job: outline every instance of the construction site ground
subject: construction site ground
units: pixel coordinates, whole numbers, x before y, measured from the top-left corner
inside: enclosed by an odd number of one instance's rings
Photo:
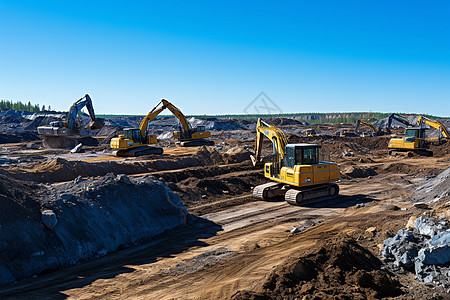
[[[69,267],[50,271],[0,288],[0,298],[5,299],[227,299],[295,299],[357,299],[390,297],[400,299],[449,299],[447,290],[417,281],[413,273],[393,273],[385,271],[379,259],[380,244],[399,229],[404,228],[409,218],[436,209],[436,213],[446,214],[448,209],[441,210],[448,198],[432,205],[427,209],[415,207],[408,199],[417,188],[450,166],[450,145],[434,146],[435,157],[421,157],[410,153],[394,156],[387,156],[388,137],[349,138],[329,137],[301,137],[293,135],[288,138],[291,143],[305,142],[321,144],[323,159],[338,162],[341,170],[340,195],[336,198],[292,207],[284,201],[265,202],[252,198],[252,187],[267,182],[260,168],[252,167],[249,157],[253,141],[225,140],[222,147],[165,148],[163,156],[152,156],[137,158],[116,158],[106,152],[89,151],[79,154],[70,154],[66,151],[25,150],[25,143],[0,145],[17,162],[0,166],[1,173],[17,180],[49,185],[70,181],[78,177],[98,177],[109,173],[124,174],[134,177],[150,175],[163,182],[180,197],[193,219],[187,226],[175,229],[131,247]],[[282,283],[291,280],[299,260],[324,252],[328,260],[316,260],[317,265],[328,264],[322,269],[318,269],[314,284],[304,284],[297,288]],[[376,227],[369,235],[365,230]]]

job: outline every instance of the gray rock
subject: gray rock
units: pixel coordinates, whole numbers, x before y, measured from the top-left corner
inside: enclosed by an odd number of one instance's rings
[[[82,149],[82,145],[81,143],[77,145],[71,150],[70,149],[70,153],[80,153]]]
[[[444,228],[442,224],[436,224],[433,219],[433,218],[426,216],[422,216],[420,217],[414,221],[414,227],[421,235],[425,235],[431,237],[441,232],[442,232],[443,228]]]
[[[82,181],[82,177],[81,176],[79,176],[77,177],[73,180],[74,185],[75,184],[77,184]]]
[[[450,244],[450,231],[445,231],[437,235],[433,236],[429,242],[431,245],[438,246],[436,245]]]
[[[383,244],[383,248],[381,254],[384,257],[393,257],[398,250],[399,248],[412,242],[416,242],[416,239],[412,231],[408,229],[400,229],[394,237],[386,239]]]
[[[418,260],[419,260],[426,264],[431,265],[441,265],[445,264],[450,261],[450,245],[444,245],[440,246],[433,246],[429,248],[424,248],[419,251],[418,256]]]
[[[417,247],[413,245],[409,245],[409,247],[404,247],[403,249],[399,249],[398,254],[396,252],[394,255],[396,259],[395,263],[393,264],[399,266],[403,267],[408,270],[413,270],[414,265],[415,263],[415,259],[418,255],[418,251]]]
[[[56,215],[52,210],[45,210],[40,213],[42,214],[41,219],[42,223],[49,229],[52,230],[54,229],[58,222]]]
[[[127,184],[131,185],[132,184],[128,176],[124,174],[119,174],[118,176],[117,174],[116,180],[124,183]]]

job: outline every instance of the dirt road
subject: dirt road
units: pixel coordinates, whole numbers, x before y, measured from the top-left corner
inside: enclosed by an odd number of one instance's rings
[[[54,272],[5,290],[0,293],[1,298],[65,298],[84,299],[101,298],[105,299],[124,298],[173,299],[218,298],[229,299],[237,290],[251,288],[284,259],[295,253],[313,246],[318,238],[322,239],[333,235],[343,227],[347,233],[361,229],[344,225],[348,218],[370,219],[369,214],[382,210],[378,201],[400,202],[404,193],[404,187],[377,180],[364,179],[357,182],[341,184],[341,196],[335,199],[314,203],[301,207],[290,206],[284,202],[266,202],[253,200],[246,195],[238,197],[246,199],[247,203],[231,207],[227,209],[202,215],[190,226],[165,235],[161,238],[131,249],[123,250],[108,256],[64,270]],[[288,232],[293,228],[303,225],[307,227],[312,225],[315,220],[324,222],[298,235]],[[357,210],[353,208],[357,203],[367,206]],[[229,198],[222,200],[234,203],[235,199]]]

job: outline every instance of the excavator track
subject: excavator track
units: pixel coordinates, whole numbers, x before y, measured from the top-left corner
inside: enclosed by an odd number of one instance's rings
[[[333,183],[327,184],[311,188],[303,189],[290,188],[285,194],[285,199],[289,204],[298,206],[306,202],[333,198],[337,196],[339,192],[339,185]]]
[[[399,149],[391,148],[393,149],[389,149],[388,154],[389,155],[391,156],[396,154],[397,153],[405,153],[410,152],[415,153],[421,156],[432,157],[434,152],[428,149]]]
[[[286,191],[287,190],[283,189],[282,190],[283,184],[276,182],[270,182],[268,183],[256,186],[253,190],[253,196],[256,198],[264,200],[271,200],[278,197],[283,196]]]
[[[163,154],[163,148],[150,146],[139,146],[141,147],[137,147],[129,149],[122,149],[118,150],[113,153],[115,156],[122,157],[136,157],[146,155],[156,154],[159,155]]]

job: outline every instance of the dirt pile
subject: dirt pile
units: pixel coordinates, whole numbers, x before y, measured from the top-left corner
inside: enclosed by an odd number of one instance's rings
[[[0,134],[0,144],[15,143],[26,142],[35,141],[40,139],[35,133],[24,131],[18,131],[16,132],[10,132],[7,134]]]
[[[302,122],[295,119],[289,118],[285,118],[279,117],[277,118],[269,118],[266,120],[265,121],[269,124],[276,126],[283,126],[302,125],[307,125],[307,123],[306,122]]]
[[[293,258],[281,266],[276,268],[266,279],[261,288],[262,292],[252,292],[240,291],[232,299],[275,299],[280,296],[284,299],[326,299],[330,298],[337,299],[372,299],[398,296],[402,294],[401,285],[390,273],[381,269],[382,262],[368,251],[352,240],[338,241],[331,241],[319,250],[303,257]]]
[[[186,224],[190,217],[179,197],[160,182],[148,177],[135,179],[122,175],[109,174],[97,180],[85,180],[78,178],[71,182],[47,188],[43,186],[33,185],[25,185],[4,176],[0,176],[0,202],[1,206],[0,221],[0,285],[2,285],[38,274],[46,270],[55,269],[95,257],[102,256],[121,247],[133,244],[162,233],[167,230]]]
[[[336,153],[340,156],[346,152],[352,152],[356,155],[362,155],[370,153],[383,152],[387,152],[387,148],[389,141],[389,137],[358,137],[354,138],[346,137],[323,136],[313,137],[301,137],[297,135],[288,135],[288,143],[315,143],[321,145],[322,148],[321,153]]]
[[[249,160],[250,152],[241,148],[232,149],[220,153],[216,151],[211,147],[201,147],[194,155],[174,156],[169,155],[165,156],[149,156],[138,160],[89,162],[68,160],[60,158],[48,159],[42,162],[38,162],[9,166],[8,165],[0,166],[0,170],[4,173],[14,178],[22,180],[40,182],[40,183],[69,181],[74,179],[79,176],[87,177],[94,176],[102,176],[110,173],[135,174],[166,170],[170,170],[201,166],[208,166],[220,164],[236,163]]]
[[[366,167],[348,166],[341,170],[341,178],[347,179],[358,178],[366,178],[366,177],[378,175],[376,171],[372,168],[368,167]]]

